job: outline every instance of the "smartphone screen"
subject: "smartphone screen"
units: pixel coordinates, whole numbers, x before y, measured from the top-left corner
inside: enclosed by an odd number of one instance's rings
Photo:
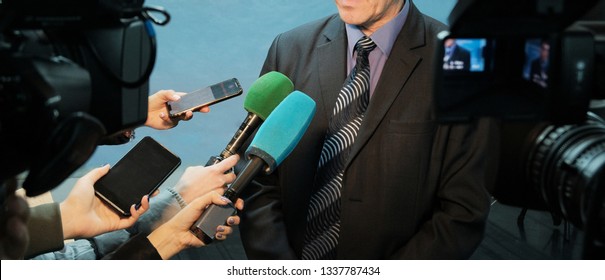
[[[236,78],[234,78],[191,92],[183,96],[178,101],[171,101],[167,103],[169,107],[170,116],[174,117],[184,113],[189,110],[193,111],[205,106],[211,105],[228,99],[239,95],[243,93],[243,90],[239,82]]]
[[[121,214],[125,216],[130,216],[130,207],[134,204],[139,205],[142,197],[151,194],[174,172],[181,162],[180,158],[175,155],[152,138],[148,136],[144,138],[110,169],[108,173],[96,182],[94,186],[97,196],[110,205]]]

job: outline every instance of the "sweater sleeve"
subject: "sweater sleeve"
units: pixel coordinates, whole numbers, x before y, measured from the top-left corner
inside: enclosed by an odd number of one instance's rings
[[[146,234],[137,234],[117,249],[117,250],[110,254],[105,256],[104,259],[125,260],[160,260],[162,259],[156,249],[147,238]]]
[[[44,253],[60,250],[64,246],[63,239],[62,223],[59,205],[58,203],[49,203],[30,208],[30,217],[27,224],[30,242],[24,257],[29,258]]]

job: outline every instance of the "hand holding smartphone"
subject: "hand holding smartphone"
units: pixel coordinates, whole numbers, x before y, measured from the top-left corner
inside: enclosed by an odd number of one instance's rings
[[[174,172],[181,162],[180,158],[168,150],[152,138],[148,136],[145,137],[111,168],[107,174],[97,181],[94,185],[96,195],[122,215],[126,216],[130,216],[130,207],[134,204],[139,205],[143,196],[153,194],[168,177]]]
[[[192,92],[182,96],[179,100],[167,102],[170,117],[177,117],[188,111],[194,111],[198,110],[202,107],[211,105],[237,96],[243,93],[243,90],[239,82],[236,78],[233,78]]]

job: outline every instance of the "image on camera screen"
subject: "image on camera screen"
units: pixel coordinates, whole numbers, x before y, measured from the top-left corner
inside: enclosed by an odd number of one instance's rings
[[[550,45],[551,45],[548,41],[538,38],[525,40],[525,62],[523,72],[524,79],[532,82],[543,88],[548,88]]]
[[[485,59],[483,55],[483,51],[486,45],[486,39],[449,38],[444,41],[444,47],[445,49],[443,61],[443,70],[450,72],[483,72],[485,69]]]

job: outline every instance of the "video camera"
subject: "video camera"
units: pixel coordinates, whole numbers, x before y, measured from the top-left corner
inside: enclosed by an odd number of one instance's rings
[[[29,171],[23,186],[28,196],[34,196],[50,190],[58,185],[90,157],[98,144],[111,143],[122,131],[142,124],[146,121],[148,109],[148,81],[155,63],[156,51],[156,39],[152,23],[162,25],[167,24],[170,18],[168,13],[158,7],[143,7],[144,0],[59,0],[55,1],[35,0],[0,0],[0,139],[1,159],[0,184],[24,171]]]
[[[525,208],[549,211],[557,225],[563,220],[568,221],[586,232],[583,258],[605,258],[605,154],[605,121],[595,104],[605,96],[605,1],[593,0],[584,1],[566,0],[521,0],[503,1],[459,0],[449,17],[450,30],[438,35],[443,44],[436,54],[443,57],[437,64],[435,99],[438,120],[445,122],[466,122],[479,117],[492,117],[502,120],[501,159],[494,197],[502,203]]]

